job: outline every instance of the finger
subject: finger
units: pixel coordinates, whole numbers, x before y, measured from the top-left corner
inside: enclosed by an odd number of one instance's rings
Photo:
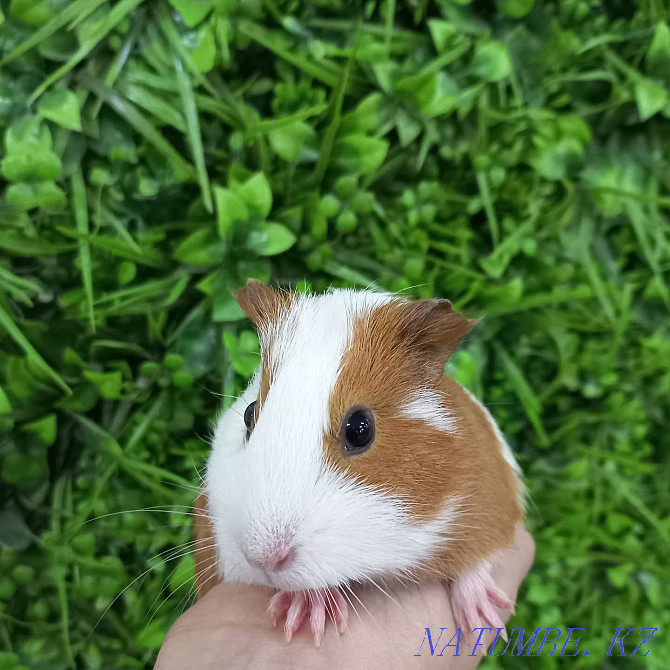
[[[493,562],[493,576],[496,583],[508,597],[511,602],[515,602],[518,590],[529,571],[533,563],[535,552],[535,546],[532,537],[522,524],[517,524],[514,543],[510,548],[500,553]],[[500,609],[503,621],[507,621],[513,612],[508,609]]]
[[[535,548],[532,537],[521,523],[516,527],[514,543],[511,547],[497,554],[492,560],[492,577],[501,593],[493,594],[495,598],[491,599],[490,610],[491,617],[489,622],[493,629],[491,633],[485,632],[478,641],[476,656],[474,657],[464,654],[461,658],[453,659],[453,670],[472,670],[477,667],[489,646],[497,639],[496,628],[501,628],[500,637],[504,640],[508,639],[504,626],[514,612],[510,604],[515,602],[518,590],[530,569],[534,560]],[[509,602],[504,602],[503,593]]]

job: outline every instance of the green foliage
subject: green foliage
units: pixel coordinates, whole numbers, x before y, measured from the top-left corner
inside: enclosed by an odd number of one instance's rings
[[[192,597],[191,506],[215,417],[242,388],[258,363],[258,340],[230,294],[250,277],[316,292],[332,286],[378,287],[418,297],[446,296],[469,315],[486,317],[449,365],[452,373],[488,403],[512,445],[527,476],[537,557],[512,626],[587,627],[591,655],[570,660],[575,668],[615,666],[592,650],[607,647],[617,626],[670,627],[669,597],[670,335],[668,276],[670,269],[670,12],[662,2],[483,0],[377,3],[204,0],[13,0],[0,5],[0,581],[0,668],[150,668],[169,624]],[[630,660],[626,668],[668,668],[670,645],[659,632],[648,656]],[[532,667],[524,658],[505,658],[504,668]],[[542,668],[559,667],[556,657],[542,660]]]

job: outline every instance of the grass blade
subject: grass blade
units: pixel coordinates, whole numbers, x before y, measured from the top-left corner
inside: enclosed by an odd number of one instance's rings
[[[160,29],[170,45],[174,53],[178,55],[189,71],[197,83],[204,88],[215,98],[219,97],[218,92],[198,69],[194,63],[190,53],[184,46],[168,10],[164,4],[160,4],[155,11]]]
[[[97,208],[96,221],[96,225],[100,225],[107,222],[113,227],[121,238],[136,252],[141,253],[141,249],[135,240],[127,229],[122,221],[106,208],[101,205]]]
[[[141,107],[151,114],[163,124],[171,126],[183,133],[187,133],[187,126],[180,112],[164,99],[152,93],[146,89],[134,84],[125,84],[118,88],[125,96],[129,101]]]
[[[595,293],[602,307],[604,314],[612,325],[616,326],[617,319],[614,307],[609,297],[608,292],[601,278],[595,262],[591,256],[590,249],[591,234],[593,225],[592,221],[585,218],[582,222],[580,233],[581,241],[579,247],[579,251],[580,259]]]
[[[385,22],[385,45],[387,50],[390,51],[391,43],[394,30],[394,19],[396,7],[396,3],[395,0],[387,0]]]
[[[9,293],[13,295],[22,302],[28,306],[32,306],[32,302],[26,292],[39,293],[42,288],[33,282],[24,279],[16,275],[7,269],[0,265],[0,287]]]
[[[321,183],[327,169],[330,159],[342,116],[342,107],[350,76],[355,56],[358,40],[359,32],[357,31],[353,50],[345,68],[340,77],[337,86],[333,92],[330,104],[331,112],[331,121],[327,128],[323,138],[319,153],[319,157],[316,168],[316,175],[317,183]]]
[[[69,394],[73,393],[70,388],[59,374],[50,367],[19,329],[14,322],[11,317],[0,304],[0,326],[4,327],[7,332],[10,336],[25,353],[34,365],[55,382],[65,393]]]
[[[213,205],[210,185],[206,167],[198,115],[190,80],[183,67],[181,60],[175,54],[174,63],[182,101],[183,110],[187,125],[187,135],[198,175],[204,206],[210,214],[213,210]]]
[[[477,182],[484,207],[490,230],[493,247],[497,247],[500,237],[500,228],[494,206],[492,200],[487,175],[483,172],[477,172],[476,176]]]
[[[163,263],[163,258],[162,254],[153,248],[141,247],[139,251],[124,240],[114,238],[107,236],[84,234],[67,227],[57,226],[56,230],[65,236],[79,240],[84,240],[92,246],[102,249],[117,256],[151,267],[160,267]]]
[[[76,0],[63,9],[49,21],[38,29],[27,39],[12,50],[4,59],[0,60],[0,66],[4,65],[14,60],[41,43],[57,32],[71,21],[77,19],[84,19],[92,13],[99,7],[104,4],[107,0]]]
[[[85,58],[98,44],[110,32],[125,18],[141,4],[144,0],[123,0],[114,6],[107,16],[103,24],[85,44],[81,45],[75,53],[70,59],[47,78],[28,98],[28,103],[31,104],[50,86],[70,71]]]
[[[126,39],[122,48],[117,52],[106,73],[103,83],[106,87],[112,87],[115,83],[129,57],[131,52],[142,29],[145,18],[142,14]],[[98,98],[92,106],[90,115],[92,119],[96,119],[102,106],[102,100]]]
[[[516,393],[520,400],[528,418],[535,430],[539,446],[546,446],[550,443],[547,434],[542,424],[541,417],[541,402],[526,380],[521,370],[515,361],[505,350],[502,346],[495,344],[495,349],[499,357],[510,384]]]
[[[88,236],[89,230],[89,224],[86,194],[86,189],[81,169],[78,169],[72,177],[72,187],[73,207],[77,230],[81,235]],[[82,277],[86,298],[89,321],[92,331],[95,332],[95,319],[93,301],[93,286],[90,247],[85,239],[79,238],[79,249]]]
[[[115,92],[87,79],[85,85],[109,105],[132,126],[139,133],[160,152],[164,155],[173,168],[177,178],[186,181],[193,179],[194,171],[192,166],[183,159],[170,143],[166,140],[152,123],[134,106]]]
[[[322,61],[317,63],[305,56],[287,47],[276,34],[246,20],[240,20],[238,24],[238,30],[246,36],[306,73],[318,80],[332,87],[336,87],[343,74],[340,68],[332,63]]]

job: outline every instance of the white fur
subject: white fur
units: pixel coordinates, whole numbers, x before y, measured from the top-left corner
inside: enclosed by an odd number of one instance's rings
[[[273,360],[265,361],[272,371],[272,384],[248,443],[244,439],[243,409],[257,397],[261,375],[256,374],[243,394],[221,418],[216,429],[206,477],[206,491],[219,553],[221,574],[228,580],[264,584],[287,590],[333,586],[353,580],[369,579],[413,569],[430,557],[447,537],[461,501],[449,500],[440,516],[427,523],[417,523],[403,500],[377,488],[357,482],[326,464],[322,437],[329,420],[329,398],[339,374],[342,357],[350,342],[354,318],[394,298],[390,295],[337,289],[325,295],[299,297],[272,332],[261,332],[262,344],[272,338]],[[278,542],[296,546],[296,557],[290,568],[270,574],[249,564],[242,552],[261,553]]]
[[[453,433],[456,429],[456,420],[442,403],[441,395],[436,390],[425,387],[414,391],[403,408],[403,414],[408,417],[424,421],[438,430],[445,432]]]
[[[518,488],[518,495],[520,503],[524,508],[526,495],[525,487],[521,479],[522,471],[515,458],[497,423],[485,405],[471,392],[463,386],[462,388],[473,401],[481,408],[491,427],[499,444],[503,457],[513,470],[516,476]]]

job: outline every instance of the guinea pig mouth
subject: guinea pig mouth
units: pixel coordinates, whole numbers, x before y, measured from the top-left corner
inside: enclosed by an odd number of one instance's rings
[[[264,576],[267,581],[267,585],[274,588],[285,591],[295,591],[322,588],[327,585],[321,583],[317,584],[301,576],[299,572],[291,570],[283,573],[264,572]]]
[[[304,584],[304,580],[300,579],[298,576],[288,573],[281,574],[264,571],[264,576],[269,586],[286,591],[310,588]]]

